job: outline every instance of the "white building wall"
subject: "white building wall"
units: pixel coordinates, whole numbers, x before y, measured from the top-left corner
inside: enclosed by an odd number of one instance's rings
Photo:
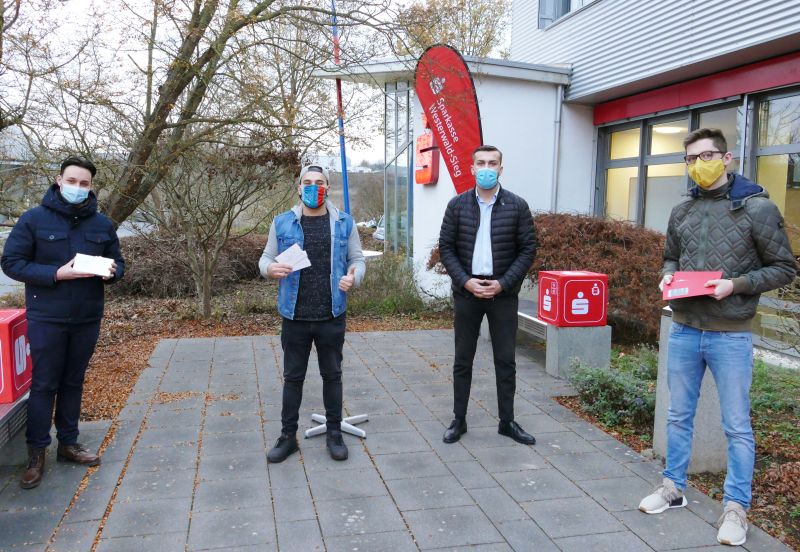
[[[564,103],[562,110],[557,198],[557,212],[564,212],[584,214],[594,214],[594,202],[597,132],[593,124],[593,107],[584,105]]]
[[[544,29],[538,29],[538,2],[534,0],[513,0],[511,58],[516,61],[546,64],[572,64],[573,75],[567,99],[581,99],[599,92],[673,71],[729,54],[774,41],[790,40],[800,32],[800,1],[770,0],[674,0],[645,1],[637,0],[597,0],[566,16]],[[786,45],[782,51],[792,51],[792,46]],[[715,67],[705,67],[706,72],[714,72]]]
[[[526,200],[533,211],[550,210],[552,187],[557,85],[476,75],[474,79],[481,117],[484,143],[495,145],[503,152],[503,174],[499,180],[508,189]],[[438,296],[449,295],[449,278],[436,275],[425,270],[431,249],[437,244],[442,219],[447,203],[456,193],[443,159],[441,158],[438,184],[425,186],[414,184],[413,240],[413,252],[418,284],[424,292]],[[570,194],[568,189],[563,198],[563,209],[580,210],[583,204],[571,198],[586,194]],[[421,108],[419,101],[414,100],[414,133],[419,135]]]

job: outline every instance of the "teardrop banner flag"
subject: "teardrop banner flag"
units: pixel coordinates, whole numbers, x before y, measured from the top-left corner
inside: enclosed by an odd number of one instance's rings
[[[482,128],[474,83],[470,72],[460,53],[455,49],[447,45],[435,45],[428,48],[419,59],[415,71],[415,90],[448,170],[457,192],[461,193],[474,187],[476,182],[470,170],[473,150],[482,144]]]

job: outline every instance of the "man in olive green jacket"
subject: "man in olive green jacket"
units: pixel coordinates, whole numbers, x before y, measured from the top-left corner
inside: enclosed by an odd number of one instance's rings
[[[752,341],[751,326],[761,293],[789,284],[796,276],[796,264],[779,210],[762,187],[741,176],[725,172],[733,158],[722,133],[715,129],[698,129],[684,139],[689,176],[698,184],[690,190],[690,198],[673,208],[668,225],[661,287],[670,286],[675,271],[722,271],[722,278],[707,281],[706,286],[713,287],[713,294],[669,301],[674,315],[668,346],[668,381],[670,400],[667,423],[667,455],[663,483],[655,492],[642,500],[638,509],[650,515],[687,505],[684,495],[693,434],[693,421],[706,365],[711,370],[719,395],[723,426],[728,442],[728,468],[724,488],[724,509],[717,538],[721,544],[740,545],[745,543],[747,530],[746,511],[751,505],[755,447],[750,418],[749,392],[752,379]]]

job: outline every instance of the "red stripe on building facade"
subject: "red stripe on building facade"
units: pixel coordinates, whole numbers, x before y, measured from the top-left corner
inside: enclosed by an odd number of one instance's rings
[[[611,122],[670,110],[737,95],[756,92],[782,86],[800,83],[800,52],[786,55],[649,91],[596,105],[594,109],[594,124],[598,125]]]

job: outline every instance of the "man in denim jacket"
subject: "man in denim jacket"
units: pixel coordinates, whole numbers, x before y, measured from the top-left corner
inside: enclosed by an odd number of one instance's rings
[[[351,216],[339,210],[326,200],[330,184],[328,171],[318,165],[302,167],[297,190],[302,203],[273,219],[266,246],[259,263],[262,276],[279,280],[278,309],[282,317],[281,343],[284,353],[284,380],[282,414],[282,432],[275,445],[268,453],[268,462],[279,463],[299,449],[296,438],[303,385],[312,343],[316,348],[323,385],[323,399],[326,411],[327,447],[333,460],[347,460],[348,452],[340,431],[342,416],[342,352],[346,327],[345,318],[347,292],[361,284],[366,268],[358,232]],[[311,266],[294,271],[292,265],[277,262],[276,257],[295,244],[307,252]]]

